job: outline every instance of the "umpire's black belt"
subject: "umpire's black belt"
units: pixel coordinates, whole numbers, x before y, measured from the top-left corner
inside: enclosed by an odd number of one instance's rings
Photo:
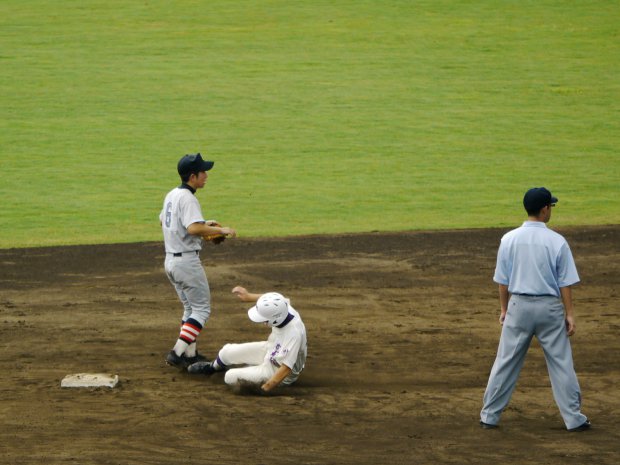
[[[548,294],[535,295],[533,294],[523,294],[525,293],[519,294],[516,293],[512,295],[515,295],[529,297],[552,297],[557,298],[559,297],[554,295]]]
[[[174,253],[170,254],[173,255],[175,257],[180,257],[184,255],[194,255],[192,254],[198,255],[200,251],[196,250],[195,251],[185,252]]]

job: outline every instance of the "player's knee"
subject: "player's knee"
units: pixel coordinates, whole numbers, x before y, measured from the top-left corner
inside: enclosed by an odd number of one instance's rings
[[[227,385],[233,385],[237,383],[238,381],[238,377],[235,369],[232,370],[229,370],[225,373],[224,380]]]
[[[197,321],[202,325],[200,326],[204,326],[207,320],[209,319],[210,313],[209,311],[200,310],[192,309],[192,311],[189,318],[193,319]]]
[[[226,364],[230,361],[230,357],[227,356],[230,352],[230,350],[233,346],[233,344],[227,343],[220,350],[218,354],[218,358],[225,364]]]

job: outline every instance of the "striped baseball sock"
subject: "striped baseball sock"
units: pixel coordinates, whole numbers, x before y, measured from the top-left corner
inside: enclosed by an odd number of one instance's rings
[[[192,344],[194,344],[202,329],[202,325],[197,321],[189,317],[182,325],[179,337],[173,349],[178,356],[180,356],[185,353],[188,347]]]

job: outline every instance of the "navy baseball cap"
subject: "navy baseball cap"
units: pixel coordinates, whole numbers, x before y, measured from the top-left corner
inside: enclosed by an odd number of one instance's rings
[[[196,154],[188,154],[184,156],[179,160],[177,168],[179,175],[181,175],[203,171],[208,171],[214,166],[214,162],[210,161],[204,161],[200,153]]]
[[[523,204],[527,212],[534,211],[538,211],[544,207],[551,204],[554,204],[559,201],[556,197],[552,196],[551,192],[547,189],[543,187],[536,187],[528,190],[525,194],[523,200]]]

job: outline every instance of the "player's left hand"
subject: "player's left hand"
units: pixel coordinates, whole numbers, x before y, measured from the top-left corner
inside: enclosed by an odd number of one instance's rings
[[[239,299],[243,301],[247,301],[248,293],[247,289],[241,286],[236,286],[232,289],[232,293],[236,295],[240,298]]]

